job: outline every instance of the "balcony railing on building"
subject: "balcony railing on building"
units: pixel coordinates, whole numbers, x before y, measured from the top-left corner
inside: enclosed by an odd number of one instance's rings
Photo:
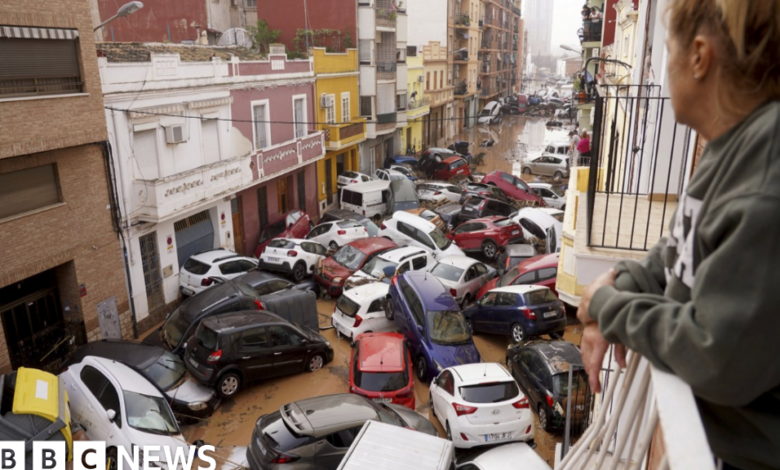
[[[379,27],[395,28],[397,19],[398,9],[395,2],[392,0],[376,0],[376,25]]]
[[[425,107],[430,105],[431,101],[429,97],[425,97],[418,100],[417,99],[408,101],[407,110],[411,111]]]
[[[460,15],[456,16],[455,21],[455,26],[458,27],[468,27],[471,25],[471,21],[469,15],[465,14]]]
[[[586,42],[600,42],[602,38],[602,20],[583,20],[583,28],[578,31],[581,43]]]
[[[494,88],[490,86],[484,85],[483,84],[480,90],[480,96],[485,97],[491,96],[496,93],[495,92]]]
[[[468,87],[466,83],[465,82],[458,85],[454,88],[454,94],[457,96],[462,96],[468,94]]]
[[[397,62],[379,62],[379,60],[376,64],[377,68],[377,78],[383,80],[392,80],[396,78]]]
[[[453,60],[457,62],[465,62],[469,60],[468,50],[467,48],[463,48],[459,50],[458,50],[453,53]]]
[[[689,128],[675,121],[669,98],[659,96],[660,87],[652,86],[597,86],[594,102],[594,121],[589,174],[587,215],[588,225],[588,246],[604,248],[645,251],[652,247],[663,234],[680,199],[695,147],[693,133]]]
[[[324,129],[326,147],[330,150],[340,148],[358,141],[362,140],[365,135],[365,128],[366,118],[356,118],[350,122],[342,123],[328,124]]]

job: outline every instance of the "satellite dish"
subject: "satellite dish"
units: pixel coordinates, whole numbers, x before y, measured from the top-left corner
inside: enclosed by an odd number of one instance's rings
[[[253,48],[253,41],[251,36],[244,28],[230,28],[222,33],[217,44],[220,46],[240,46],[249,49]]]

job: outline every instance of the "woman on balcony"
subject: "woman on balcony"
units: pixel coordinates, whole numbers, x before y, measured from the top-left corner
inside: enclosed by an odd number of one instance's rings
[[[626,347],[643,355],[656,367],[675,374],[691,386],[711,448],[726,469],[760,470],[780,468],[780,316],[778,312],[780,275],[780,86],[780,0],[670,0],[667,39],[669,92],[677,121],[696,130],[708,143],[671,222],[669,238],[661,240],[641,262],[623,261],[586,288],[577,315],[584,325],[581,352],[594,390],[600,390],[599,371],[609,343],[616,344],[617,361],[624,363]]]

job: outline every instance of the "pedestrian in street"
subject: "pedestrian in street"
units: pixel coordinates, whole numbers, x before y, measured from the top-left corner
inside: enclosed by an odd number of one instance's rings
[[[780,0],[670,0],[667,11],[668,87],[676,121],[693,129],[708,142],[670,223],[669,238],[662,238],[640,262],[622,261],[587,287],[581,298],[578,317],[584,326],[581,348],[583,361],[593,390],[600,391],[599,373],[609,343],[614,344],[617,362],[625,364],[625,347],[639,353],[659,369],[674,374],[691,386],[705,431],[714,454],[723,461],[723,469],[761,470],[780,469],[780,346],[780,316],[777,312],[780,254],[780,100]]]

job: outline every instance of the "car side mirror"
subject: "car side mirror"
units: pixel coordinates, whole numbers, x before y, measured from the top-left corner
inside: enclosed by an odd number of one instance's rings
[[[288,228],[293,228],[293,223],[290,223],[288,226]]]
[[[423,326],[418,324],[417,327],[417,328],[421,334],[422,332],[423,334],[424,330]]]
[[[115,421],[116,417],[116,411],[112,409],[108,409],[106,412],[106,414],[108,418],[109,421],[113,423]]]
[[[304,338],[305,339],[302,339],[301,343],[302,345],[306,345],[310,343],[309,340]]]

